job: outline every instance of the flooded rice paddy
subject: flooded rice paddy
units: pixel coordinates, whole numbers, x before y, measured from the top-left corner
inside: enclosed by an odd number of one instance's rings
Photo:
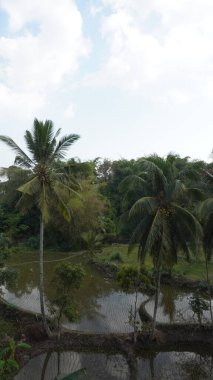
[[[46,252],[45,257],[45,300],[47,313],[51,314],[51,301],[54,297],[54,283],[52,279],[55,266],[62,261],[66,260],[75,263],[82,263],[86,272],[86,274],[81,287],[76,294],[70,294],[77,300],[80,315],[80,319],[78,323],[73,324],[64,319],[63,323],[66,328],[94,332],[130,332],[131,328],[128,323],[128,314],[131,306],[134,300],[134,294],[126,294],[119,290],[116,282],[105,278],[103,274],[98,272],[95,268],[88,264],[87,255],[70,255],[63,253],[56,253]],[[40,311],[38,284],[38,279],[39,275],[38,270],[37,255],[26,253],[16,254],[14,262],[12,257],[10,265],[18,270],[18,280],[15,286],[3,290],[3,297],[6,301],[23,309],[39,313]],[[189,291],[167,286],[162,286],[159,304],[157,319],[160,322],[195,322],[197,321],[190,308],[189,303],[189,297],[193,294]],[[146,305],[147,311],[152,314],[155,301],[151,300]],[[141,293],[138,298],[138,307],[142,301],[149,299],[147,295]],[[205,319],[209,318],[208,312],[205,312]]]
[[[20,371],[13,380],[53,380],[60,374],[70,374],[82,368],[87,369],[82,379],[94,380],[98,379],[103,380],[129,379],[140,380],[168,380],[172,379],[179,380],[196,380],[213,379],[213,353],[198,353],[195,348],[194,352],[185,351],[181,352],[174,351],[168,352],[152,352],[142,353],[135,361],[134,368],[130,369],[125,358],[121,355],[106,355],[102,353],[82,352],[50,352],[44,353],[30,360]],[[80,317],[79,322],[74,324],[69,322],[64,318],[63,324],[66,328],[98,333],[123,332],[133,331],[128,322],[128,314],[134,299],[134,294],[126,294],[120,291],[115,281],[107,279],[92,266],[88,264],[87,255],[71,255],[63,253],[57,253],[46,252],[45,257],[45,294],[46,310],[50,314],[52,300],[54,296],[54,289],[53,274],[55,266],[63,260],[75,263],[82,263],[86,272],[86,276],[80,289],[76,294],[71,294],[78,302]],[[29,254],[25,252],[16,254],[15,259],[11,258],[10,266],[16,268],[19,274],[16,285],[3,289],[3,296],[5,300],[23,309],[40,313],[38,286],[38,266],[36,254]],[[189,298],[192,294],[190,291],[162,285],[157,318],[159,322],[198,322],[190,309]],[[147,311],[152,315],[154,303],[151,299],[146,305]],[[138,308],[141,302],[148,299],[147,295],[141,293],[138,299]],[[208,312],[204,318],[209,318]]]

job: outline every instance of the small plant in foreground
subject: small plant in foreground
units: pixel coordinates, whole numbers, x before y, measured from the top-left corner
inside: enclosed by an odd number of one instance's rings
[[[9,375],[15,370],[19,369],[19,365],[16,359],[16,355],[17,349],[29,349],[30,345],[24,342],[20,342],[16,343],[14,339],[10,339],[8,346],[4,347],[0,349],[0,376],[1,380],[7,380]]]
[[[57,322],[58,334],[58,338],[60,338],[61,323],[61,319],[63,314],[72,322],[76,321],[78,318],[78,314],[74,302],[72,301],[71,292],[79,288],[85,273],[81,265],[73,265],[70,263],[62,263],[56,267],[54,278],[53,280],[56,285],[56,295],[52,303],[57,306],[54,311]]]
[[[192,310],[197,317],[200,325],[202,324],[202,320],[204,312],[209,310],[209,304],[198,294],[200,293],[195,293],[194,295],[189,298],[189,304]]]
[[[146,288],[149,284],[149,280],[145,273],[144,267],[140,268],[129,265],[125,265],[127,266],[122,266],[122,267],[117,276],[117,280],[121,287],[123,291],[127,293],[130,292],[134,292],[135,294],[135,300],[133,305],[131,305],[129,312],[129,324],[133,327],[134,331],[134,343],[135,343],[137,339],[137,335],[141,323],[137,320],[137,308],[138,294],[140,290],[144,287],[145,284]]]

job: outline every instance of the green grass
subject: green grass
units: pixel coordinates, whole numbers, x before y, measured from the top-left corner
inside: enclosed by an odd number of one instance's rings
[[[204,260],[197,261],[193,261],[190,263],[187,262],[183,259],[179,259],[178,263],[176,264],[172,270],[173,275],[174,274],[181,275],[185,277],[190,280],[194,281],[198,280],[201,281],[205,281],[206,279],[206,271],[205,264]],[[213,262],[212,262],[208,264],[209,270],[209,277],[211,282],[213,282]]]
[[[112,262],[111,259],[112,256],[114,256],[119,253],[122,259],[122,263],[120,264],[133,264],[137,263],[137,249],[134,249],[129,255],[128,252],[128,246],[126,245],[114,245],[110,246],[104,247],[101,254],[97,256],[98,260],[104,263],[107,263]]]
[[[205,262],[202,256],[198,259],[192,259],[192,262],[188,263],[181,255],[178,259],[178,263],[172,268],[172,274],[176,275],[180,275],[191,281],[206,281]],[[102,253],[97,256],[97,260],[103,263],[108,263],[112,262],[111,257],[119,253],[122,260],[122,263],[115,263],[120,266],[126,264],[137,264],[138,260],[137,247],[135,247],[131,253],[128,253],[128,245],[114,245],[108,246],[103,248]],[[153,267],[152,261],[150,257],[147,257],[145,264],[148,270],[151,270]],[[209,265],[209,278],[213,284],[213,261]]]

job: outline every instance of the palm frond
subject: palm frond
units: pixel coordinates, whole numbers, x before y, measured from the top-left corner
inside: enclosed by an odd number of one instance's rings
[[[52,195],[50,189],[47,187],[43,186],[43,187],[40,192],[39,195],[37,202],[37,206],[40,210],[44,223],[47,223],[50,219],[50,213],[51,201]]]
[[[27,162],[25,158],[22,157],[17,155],[15,158],[14,164],[20,166],[21,168],[32,169],[33,165],[32,162]]]
[[[56,207],[57,207],[60,213],[63,217],[65,220],[69,222],[71,220],[72,212],[71,210],[64,201],[64,199],[62,197],[58,196],[57,199]]]
[[[33,139],[33,137],[30,131],[27,130],[25,133],[24,137],[25,139],[26,144],[28,149],[34,157],[35,147],[35,143]]]
[[[208,198],[210,199],[207,199],[201,203],[198,209],[198,212],[201,218],[201,219],[205,220],[209,218],[212,213],[213,215],[213,198]]]
[[[152,255],[153,251],[155,255],[159,253],[157,252],[156,251],[156,244],[161,244],[162,238],[162,224],[163,220],[162,219],[161,213],[158,209],[152,221],[149,232],[144,250],[146,252],[151,252]],[[153,249],[154,247],[154,251]]]
[[[35,175],[31,180],[19,187],[17,190],[22,193],[27,194],[32,197],[33,196],[36,194],[38,194],[40,189],[40,186],[37,175],[36,177]]]
[[[151,216],[146,216],[141,220],[135,229],[130,239],[128,249],[129,254],[135,246],[135,245],[139,243],[141,244],[145,235],[146,235],[146,231],[149,230],[149,227],[152,220],[153,219],[149,217]]]
[[[64,183],[60,181],[56,180],[57,181],[54,181],[53,187],[54,191],[58,192],[62,192],[63,190],[64,194],[65,194],[70,197],[70,195],[74,195],[78,197],[79,198],[80,198],[80,194],[75,190],[74,190],[72,186],[68,185],[67,185]],[[79,190],[78,188],[77,190]]]
[[[142,198],[135,202],[135,203],[130,210],[129,215],[131,217],[133,217],[137,215],[145,216],[145,215],[154,213],[156,210],[157,206],[157,202],[155,198],[153,197],[142,197]]]
[[[211,213],[208,218],[205,222],[204,229],[204,251],[208,260],[210,260],[212,255],[213,249],[213,213]]]
[[[172,211],[172,212],[177,219],[180,225],[182,226],[183,230],[185,229],[190,233],[192,240],[196,239],[198,237],[202,237],[203,232],[200,224],[193,214],[184,208],[174,203],[171,203]]]
[[[162,264],[169,268],[173,266],[177,261],[177,249],[172,231],[171,230],[171,226],[168,219],[164,218],[163,217],[161,245],[160,250],[162,251],[160,252],[162,260]]]
[[[54,126],[51,120],[46,120],[44,123],[35,119],[34,121],[32,134],[30,131],[26,131],[25,138],[28,148],[32,154],[36,162],[45,163],[50,162],[56,145],[56,140],[55,136],[60,133],[57,131],[54,137]]]
[[[197,170],[192,167],[192,165],[186,165],[183,169],[179,171],[178,175],[178,179],[183,180],[187,179],[191,181],[198,181],[200,174]]]
[[[28,168],[32,166],[33,166],[33,162],[27,155],[10,137],[6,136],[0,135],[0,140],[10,147],[17,155],[17,157],[20,159],[18,160],[22,159],[22,166],[24,166],[24,162],[25,162],[25,166]]]
[[[54,136],[55,141],[56,140],[58,136],[59,136],[61,132],[61,128],[59,128],[56,132]]]
[[[132,249],[134,248],[136,244],[139,244],[138,249],[138,259],[140,260],[141,264],[143,264],[147,253],[148,252],[143,249],[145,248],[149,232],[152,221],[152,217],[148,214],[147,216],[143,218],[134,231],[129,242],[128,251],[128,253],[131,253]]]
[[[66,185],[72,189],[76,191],[81,190],[81,185],[77,179],[73,177],[72,173],[71,175],[69,168],[68,170],[60,171],[54,171],[53,173],[54,179],[60,182],[61,183]]]
[[[144,179],[137,175],[129,175],[123,179],[119,185],[119,191],[124,192],[132,188],[138,187],[144,189],[147,185],[146,186],[147,182]]]
[[[64,136],[58,143],[52,156],[53,161],[54,160],[59,159],[63,159],[65,155],[65,154],[71,145],[80,138],[80,136],[76,134],[69,134],[71,135]]]
[[[148,159],[144,160],[142,160],[144,171],[146,171],[150,181],[151,181],[152,187],[154,191],[158,191],[158,192],[166,190],[165,189],[165,187],[167,183],[167,181],[166,177],[161,169],[153,162]]]
[[[22,194],[16,205],[16,207],[22,214],[26,214],[35,206],[36,202],[36,200],[27,194],[26,193],[22,193]]]
[[[172,198],[175,200],[179,199],[185,196],[186,192],[186,188],[184,184],[181,180],[177,179],[174,181],[174,185],[172,194]]]
[[[186,192],[185,190],[187,196],[188,196],[190,200],[195,201],[201,201],[205,199],[205,194],[200,189],[196,188],[186,188]]]

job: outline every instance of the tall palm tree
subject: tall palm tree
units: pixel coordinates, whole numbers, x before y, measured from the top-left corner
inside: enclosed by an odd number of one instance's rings
[[[209,299],[209,307],[211,319],[212,327],[213,325],[213,315],[212,298],[212,294],[211,283],[209,273],[209,262],[211,261],[213,252],[213,176],[212,171],[206,170],[204,172],[203,181],[206,186],[207,194],[207,199],[201,203],[198,212],[203,226],[204,234],[203,244],[205,261],[206,275],[206,279],[208,287]]]
[[[56,161],[64,158],[67,151],[74,142],[80,138],[75,134],[70,134],[63,137],[57,142],[61,129],[58,129],[55,134],[53,122],[49,120],[42,122],[35,119],[34,122],[32,132],[28,130],[25,132],[24,139],[30,155],[26,154],[10,137],[1,135],[0,140],[7,144],[16,154],[15,161],[15,165],[31,171],[31,175],[28,181],[18,188],[18,191],[22,193],[18,206],[23,212],[27,212],[31,208],[36,205],[40,212],[40,238],[39,261],[39,280],[40,302],[41,311],[43,323],[46,332],[50,334],[45,314],[44,299],[44,281],[43,258],[44,232],[44,225],[50,219],[52,205],[55,205],[61,212],[65,218],[69,220],[70,216],[70,211],[67,205],[64,197],[71,191],[75,191],[77,184],[73,182],[70,184],[70,177],[66,173],[57,170],[55,165]]]
[[[128,178],[124,181],[123,186],[127,186],[127,194],[130,187],[131,195],[135,186],[138,198],[132,206],[128,214],[138,222],[130,240],[129,247],[130,252],[134,244],[138,244],[138,255],[142,264],[147,254],[152,256],[154,265],[156,269],[156,290],[154,312],[153,317],[152,336],[155,331],[157,310],[160,288],[160,281],[161,271],[163,267],[171,267],[177,260],[178,251],[181,250],[189,257],[189,248],[188,243],[196,245],[197,238],[202,232],[200,224],[192,213],[184,205],[189,203],[189,199],[193,197],[201,197],[201,192],[197,189],[190,189],[186,187],[178,174],[174,169],[173,160],[165,160],[156,156],[149,160],[144,158],[142,161],[143,173],[139,176],[135,175]]]

